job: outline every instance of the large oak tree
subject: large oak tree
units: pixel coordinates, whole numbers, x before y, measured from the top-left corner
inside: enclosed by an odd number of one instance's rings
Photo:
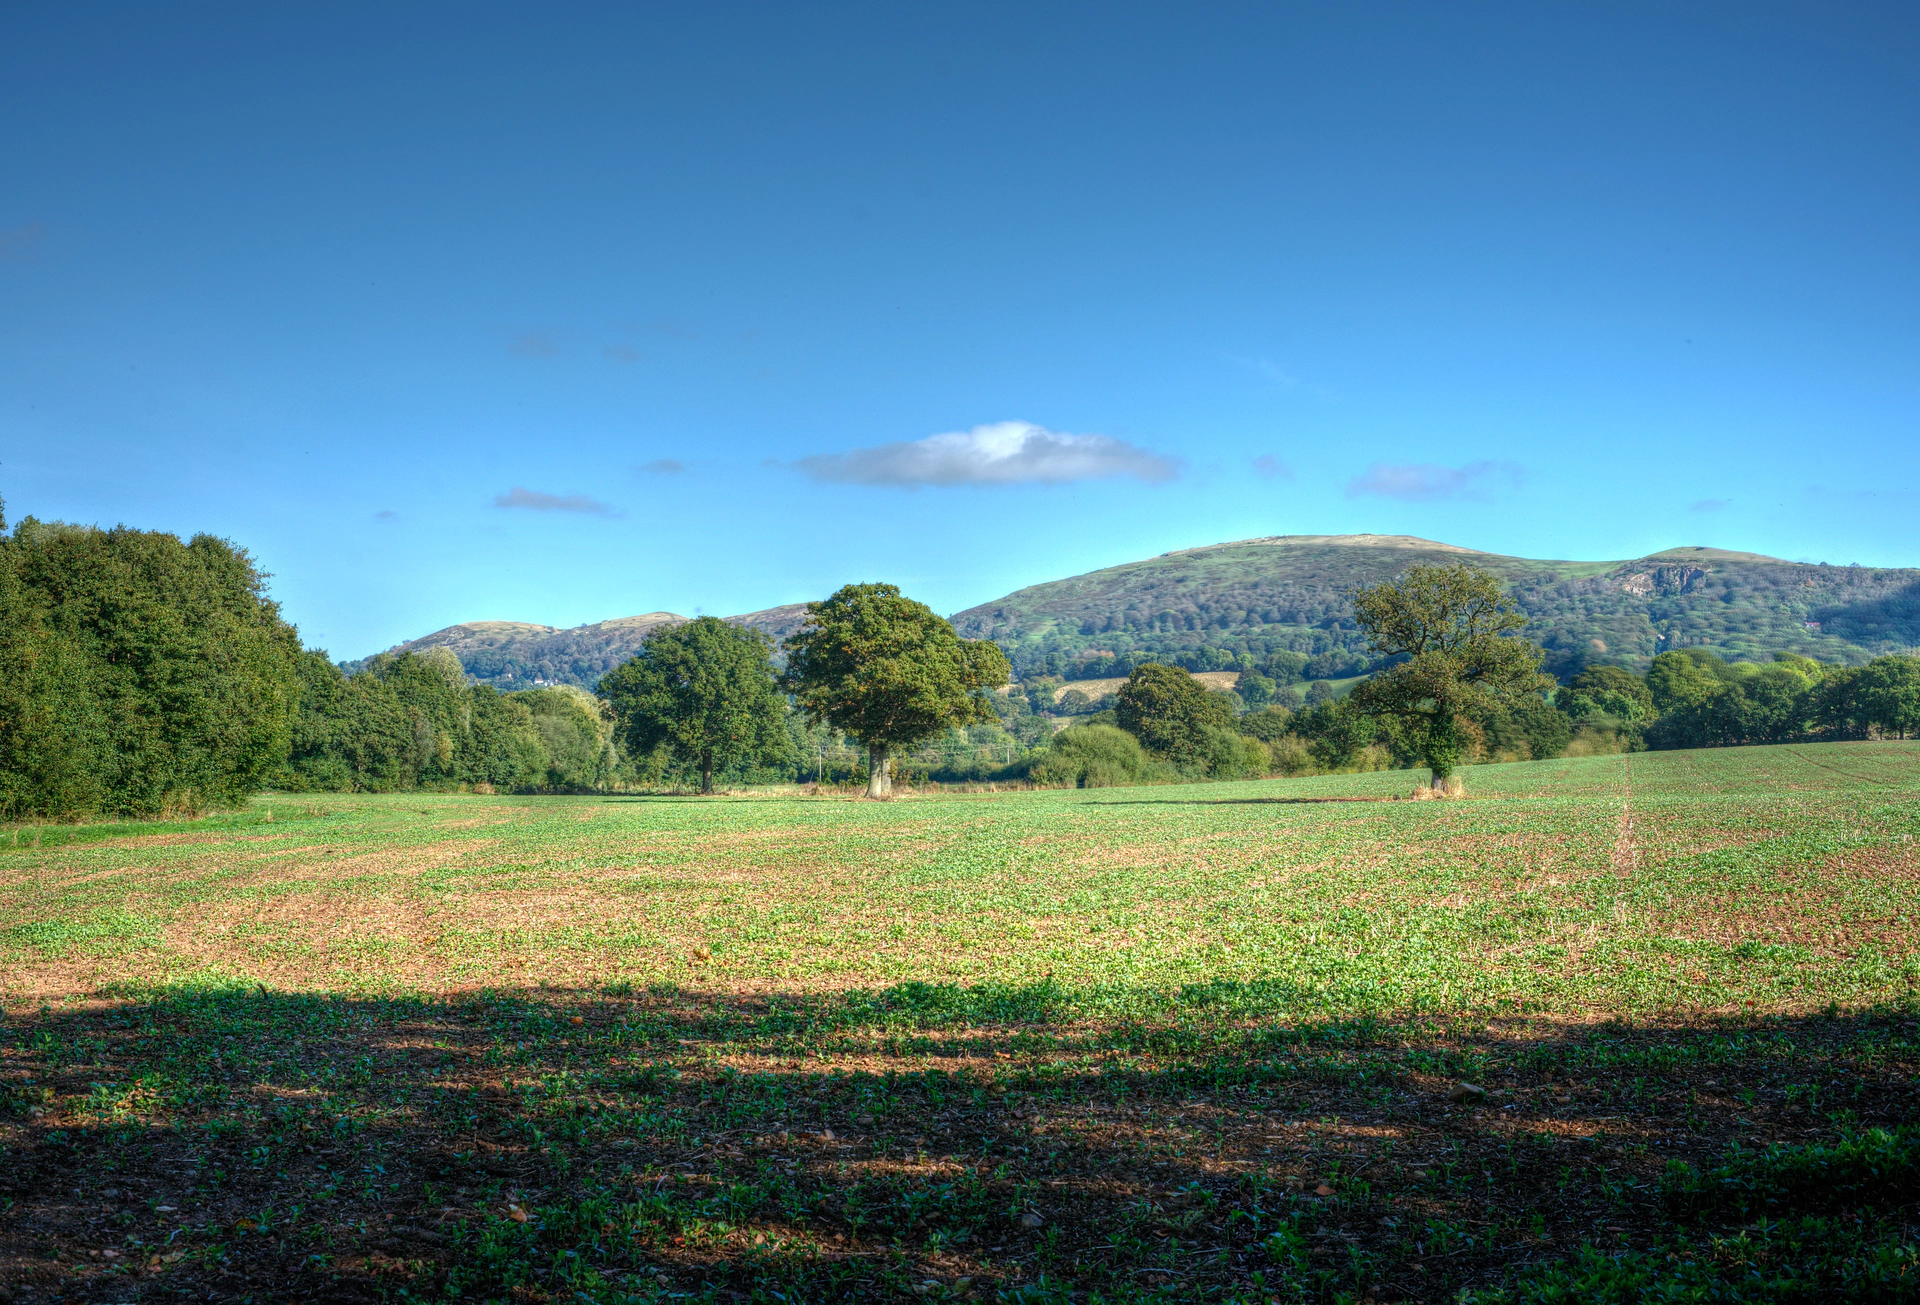
[[[890,584],[846,585],[823,602],[809,604],[805,624],[784,642],[788,660],[783,682],[810,720],[844,731],[869,751],[868,798],[884,798],[891,795],[891,755],[957,726],[997,719],[986,695],[1008,681],[1012,671],[1002,651],[990,641],[962,641],[945,619]]]
[[[1437,785],[1450,777],[1468,743],[1462,719],[1479,711],[1515,702],[1552,684],[1540,671],[1542,650],[1517,635],[1527,621],[1493,576],[1468,565],[1411,567],[1401,579],[1355,590],[1352,595],[1356,618],[1374,652],[1406,658],[1355,687],[1351,702],[1362,713],[1391,720],[1410,749],[1423,759]]]

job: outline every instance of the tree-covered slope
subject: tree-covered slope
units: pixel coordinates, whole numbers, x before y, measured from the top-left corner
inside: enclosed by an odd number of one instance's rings
[[[1352,587],[1393,578],[1413,564],[1473,563],[1496,573],[1509,585],[1531,620],[1528,634],[1548,649],[1548,669],[1565,678],[1595,660],[1640,667],[1658,652],[1699,645],[1731,658],[1767,658],[1783,650],[1850,665],[1920,645],[1920,570],[1808,564],[1703,547],[1676,549],[1629,561],[1551,561],[1504,556],[1406,536],[1276,536],[1184,550],[1031,587],[956,614],[951,620],[962,637],[995,639],[1021,675],[1097,676],[1132,661],[1160,658],[1203,670],[1269,662],[1277,652],[1317,659],[1301,673],[1333,680],[1365,669],[1364,646],[1345,596]],[[453,650],[471,677],[507,690],[543,682],[588,687],[632,654],[651,629],[686,618],[657,611],[567,629],[505,621],[458,624],[400,645],[394,651]],[[763,630],[777,642],[798,628],[806,605],[792,604],[725,619]]]
[[[687,618],[669,612],[656,612],[568,628],[504,621],[460,623],[396,646],[391,652],[423,652],[444,646],[456,655],[470,677],[503,689],[529,688],[541,684],[569,684],[592,689],[601,676],[633,655],[649,632],[662,625],[683,623]],[[763,630],[777,643],[796,629],[806,610],[802,603],[726,618],[730,623]],[[365,665],[364,661],[345,665],[349,673]]]
[[[1680,548],[1629,561],[1544,561],[1486,553],[1406,536],[1272,536],[1181,551],[1031,587],[956,614],[952,621],[964,637],[992,637],[1006,647],[1019,673],[1096,674],[1107,654],[1159,656],[1204,665],[1246,655],[1259,662],[1280,651],[1321,656],[1324,666],[1364,647],[1345,595],[1354,585],[1379,583],[1415,564],[1473,563],[1502,577],[1531,619],[1528,634],[1549,649],[1549,668],[1565,676],[1593,659],[1641,664],[1660,651],[1689,646],[1709,647],[1736,658],[1792,651],[1834,662],[1856,663],[1920,643],[1920,570],[1832,567],[1707,548]]]

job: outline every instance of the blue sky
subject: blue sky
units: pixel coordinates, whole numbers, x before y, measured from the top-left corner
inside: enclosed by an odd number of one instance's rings
[[[567,625],[655,609],[724,614],[817,597],[850,580],[887,579],[948,612],[1025,585],[1179,547],[1273,533],[1397,532],[1527,556],[1610,558],[1695,542],[1833,562],[1920,566],[1920,11],[1910,5],[570,6],[16,6],[0,62],[0,485],[10,515],[219,533],[253,550],[309,643],[354,657],[461,619],[520,619]]]

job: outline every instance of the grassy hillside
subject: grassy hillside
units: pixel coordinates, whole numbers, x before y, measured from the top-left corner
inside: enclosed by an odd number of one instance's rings
[[[1629,561],[1546,561],[1496,555],[1405,536],[1275,536],[1179,551],[1025,589],[959,613],[952,620],[963,636],[993,638],[1006,647],[1019,673],[1099,674],[1098,654],[1144,653],[1175,658],[1213,648],[1223,666],[1231,653],[1260,659],[1280,650],[1322,656],[1363,647],[1344,594],[1351,586],[1389,579],[1411,565],[1472,562],[1507,580],[1532,621],[1529,634],[1548,648],[1551,668],[1566,675],[1592,659],[1640,663],[1671,648],[1705,645],[1730,656],[1766,657],[1783,650],[1849,664],[1920,643],[1920,570],[1819,566],[1709,548],[1680,548]]]

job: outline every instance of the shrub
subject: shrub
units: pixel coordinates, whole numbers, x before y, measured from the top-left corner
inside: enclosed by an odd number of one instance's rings
[[[1146,758],[1139,741],[1126,731],[1110,725],[1076,725],[1055,736],[1046,752],[1033,763],[1031,775],[1036,784],[1085,788],[1117,786],[1137,782],[1145,768]]]

